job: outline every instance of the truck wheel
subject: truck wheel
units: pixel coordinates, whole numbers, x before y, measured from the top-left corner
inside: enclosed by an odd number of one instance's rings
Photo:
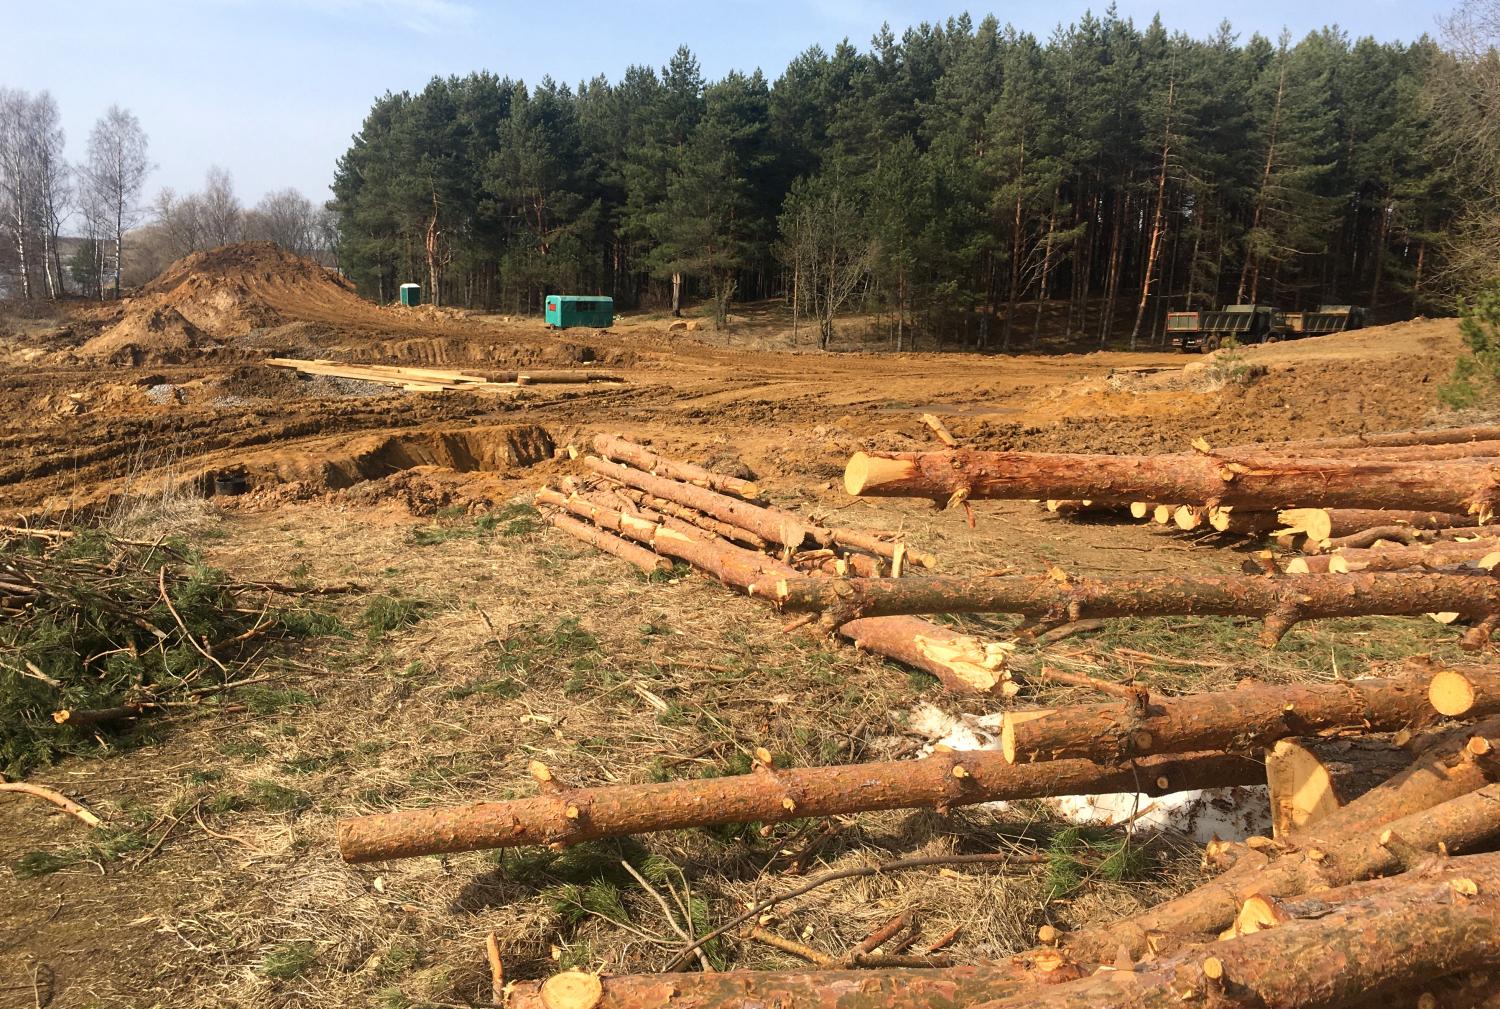
[[[1211,353],[1217,351],[1221,345],[1221,338],[1217,335],[1211,335],[1204,338],[1201,344],[1202,353]]]

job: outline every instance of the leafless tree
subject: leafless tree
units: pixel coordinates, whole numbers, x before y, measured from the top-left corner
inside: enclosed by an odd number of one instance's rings
[[[61,295],[65,284],[59,246],[63,223],[70,217],[72,198],[72,172],[65,156],[66,137],[60,121],[59,108],[50,93],[44,91],[32,102],[31,129],[34,140],[35,199],[42,240],[42,254],[49,296],[55,300]]]
[[[164,187],[152,202],[150,210],[157,243],[163,247],[163,254],[171,261],[205,247],[200,197],[194,193],[180,198],[172,188]]]
[[[819,348],[828,350],[834,331],[835,316],[866,282],[872,262],[873,245],[864,230],[861,215],[844,179],[832,176],[821,176],[794,183],[781,219],[781,258],[793,270],[794,328],[797,309],[805,307],[819,325]]]
[[[29,300],[33,296],[32,277],[36,264],[35,238],[40,229],[36,203],[36,143],[32,128],[32,100],[24,91],[0,88],[0,216],[13,249],[21,296]]]
[[[315,209],[311,201],[292,187],[266,194],[245,217],[245,234],[247,238],[272,241],[291,252],[304,256],[312,256],[316,254]]]
[[[1452,160],[1454,169],[1472,181],[1480,196],[1472,200],[1449,242],[1449,257],[1460,282],[1467,284],[1500,284],[1500,0],[1465,0],[1443,23],[1443,40],[1449,56],[1435,67],[1429,93],[1440,152]]]
[[[115,298],[119,296],[125,233],[137,220],[140,193],[151,167],[147,155],[148,139],[134,114],[114,104],[95,125],[88,141],[88,182],[95,196],[107,210],[112,227],[113,253],[113,289]]]
[[[199,196],[202,239],[208,249],[241,240],[244,212],[235,193],[231,173],[215,164],[208,169],[204,189]]]

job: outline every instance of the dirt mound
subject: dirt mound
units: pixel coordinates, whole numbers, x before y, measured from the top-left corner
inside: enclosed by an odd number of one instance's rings
[[[190,255],[176,262],[119,307],[114,323],[80,349],[82,356],[119,363],[171,363],[184,361],[217,341],[232,350],[247,334],[271,330],[311,317],[339,314],[358,317],[373,310],[345,282],[313,261],[299,257],[270,242],[244,242]]]
[[[159,304],[152,306],[143,306],[137,311],[127,309],[121,321],[84,343],[78,352],[82,357],[116,365],[182,363],[220,345],[172,305]]]

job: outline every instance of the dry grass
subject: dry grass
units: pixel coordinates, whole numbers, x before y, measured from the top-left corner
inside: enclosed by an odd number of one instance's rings
[[[660,969],[680,941],[657,901],[618,865],[628,859],[700,934],[812,872],[923,853],[1047,849],[1059,828],[1034,810],[900,811],[786,824],[672,832],[553,851],[480,852],[353,867],[338,860],[332,835],[339,816],[532,793],[526,763],[540,759],[565,781],[586,785],[745,772],[758,745],[789,766],[860,761],[913,752],[904,717],[918,698],[981,713],[1001,702],[943,699],[931,680],[805,633],[786,635],[763,607],[694,576],[652,583],[621,563],[532,524],[457,516],[418,521],[394,507],[349,512],[311,504],[220,518],[205,548],[210,562],[240,577],[362,582],[364,593],[327,603],[339,629],[266,665],[278,681],[247,697],[247,713],[189,717],[155,728],[114,757],[63,762],[37,779],[84,794],[118,832],[107,845],[33,806],[12,806],[0,837],[0,885],[16,896],[0,914],[0,1004],[32,1004],[31,971],[45,962],[64,1004],[416,1006],[488,999],[483,937],[498,933],[511,978],[541,976],[564,964],[611,972]],[[777,909],[773,928],[836,956],[898,912],[915,912],[924,944],[963,926],[951,953],[962,962],[1026,947],[1039,924],[1096,921],[1151,903],[1197,879],[1196,852],[1166,840],[1149,843],[1123,879],[1108,879],[1091,853],[1071,877],[1054,867],[928,869],[832,884]],[[1244,675],[1284,680],[1361,673],[1373,658],[1452,649],[1453,632],[1426,621],[1373,619],[1302,626],[1274,653],[1257,649],[1252,630],[1225,619],[1130,620],[1047,649],[1046,659],[1115,679],[1133,675],[1166,692],[1227,684]],[[955,572],[1099,568],[1228,570],[1237,557],[1135,529],[1062,524],[1021,503],[984,509],[976,531],[954,513],[922,512],[896,504],[842,509],[842,523],[906,528]],[[795,966],[787,955],[728,937],[708,951],[717,966]],[[35,851],[68,865],[24,880],[16,868]],[[1039,700],[1094,700],[1077,691],[1040,688]],[[977,632],[1002,633],[1013,620],[964,620]],[[1120,648],[1209,664],[1150,662]]]

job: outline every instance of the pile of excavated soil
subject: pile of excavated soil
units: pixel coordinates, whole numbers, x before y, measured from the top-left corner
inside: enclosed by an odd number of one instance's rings
[[[142,306],[140,310],[127,309],[121,321],[84,343],[78,352],[83,357],[115,365],[126,365],[183,363],[221,345],[171,305],[159,304],[152,306]]]
[[[229,348],[252,332],[275,329],[311,315],[345,315],[356,318],[373,311],[346,283],[316,263],[293,254],[270,242],[245,242],[192,254],[176,262],[119,307],[117,320],[80,348],[81,357],[118,364],[179,363],[221,345]]]

